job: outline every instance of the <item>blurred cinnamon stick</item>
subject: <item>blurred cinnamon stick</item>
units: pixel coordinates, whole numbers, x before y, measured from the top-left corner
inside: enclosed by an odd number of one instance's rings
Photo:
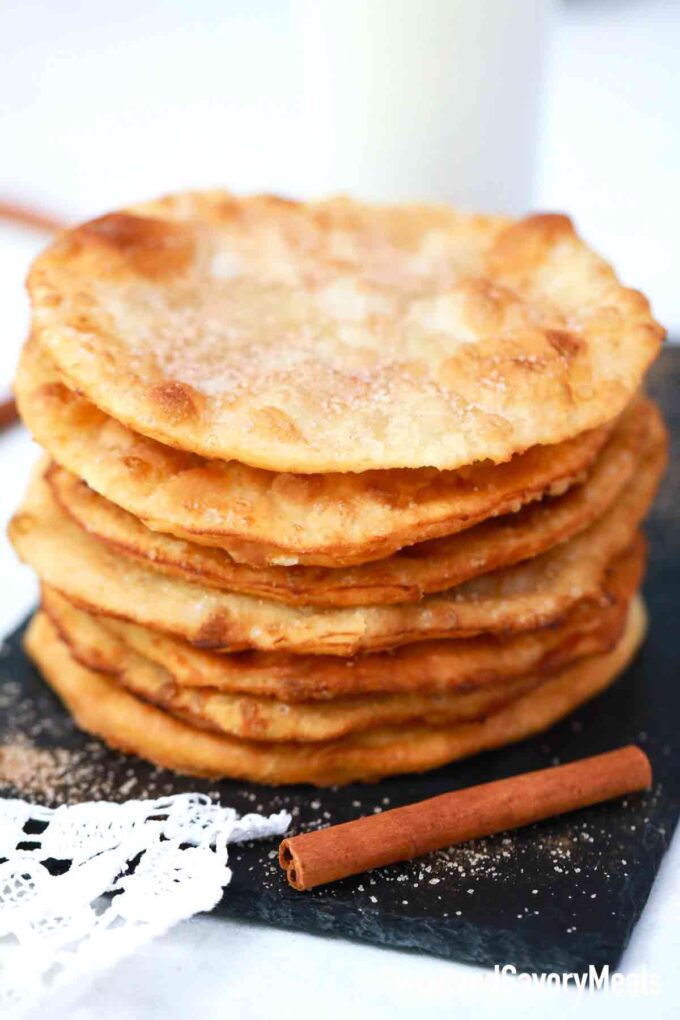
[[[51,233],[62,229],[65,225],[61,219],[45,211],[19,203],[0,199],[0,219],[37,230]]]
[[[280,845],[279,861],[292,887],[301,891],[388,864],[411,859],[447,846],[514,828],[647,788],[651,785],[652,771],[648,758],[640,748],[630,745],[617,750],[578,761],[452,792],[376,815],[285,839]]]
[[[63,221],[55,216],[42,210],[20,203],[0,199],[0,221],[8,222],[40,231],[52,233],[62,229],[65,225]],[[0,430],[5,428],[17,421],[19,417],[15,401],[12,396],[0,401]]]
[[[18,413],[16,404],[14,398],[8,398],[0,402],[0,429],[3,429],[18,420]]]

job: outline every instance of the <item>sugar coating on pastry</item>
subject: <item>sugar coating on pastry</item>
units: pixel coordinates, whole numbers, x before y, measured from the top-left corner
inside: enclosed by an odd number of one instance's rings
[[[626,407],[658,349],[663,334],[642,294],[622,287],[611,267],[588,248],[564,215],[541,214],[518,220],[462,214],[446,207],[413,205],[380,208],[343,199],[303,204],[268,196],[238,198],[223,192],[179,194],[108,215],[62,234],[34,264],[28,281],[36,334],[72,386],[113,417],[141,433],[178,448],[273,470],[305,473],[410,467],[452,469],[486,459],[498,464],[535,444],[554,444],[608,421]]]

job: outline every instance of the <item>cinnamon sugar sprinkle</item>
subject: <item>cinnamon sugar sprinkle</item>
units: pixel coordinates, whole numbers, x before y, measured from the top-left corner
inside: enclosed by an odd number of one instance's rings
[[[101,772],[97,762],[103,757],[101,745],[94,742],[81,749],[72,749],[64,747],[44,748],[32,744],[27,737],[19,735],[14,739],[0,744],[0,785],[10,787],[19,797],[52,805],[89,800],[109,799],[116,793],[119,799],[123,792],[116,776]]]
[[[0,717],[3,731],[0,740],[0,787],[4,796],[14,796],[52,806],[61,804],[103,799],[121,800],[130,797],[161,796],[172,791],[165,772],[152,769],[152,776],[143,781],[134,773],[130,759],[121,757],[120,768],[110,768],[111,752],[99,741],[90,738],[84,743],[78,737],[78,746],[67,746],[73,743],[73,724],[64,713],[55,713],[52,704],[47,707],[42,701],[27,694],[16,681],[2,676],[0,680]],[[51,697],[46,689],[43,696]],[[165,783],[159,781],[163,776]]]

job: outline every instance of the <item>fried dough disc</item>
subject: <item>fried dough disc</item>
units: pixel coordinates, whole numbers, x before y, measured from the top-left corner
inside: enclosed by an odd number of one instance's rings
[[[561,494],[593,464],[610,431],[610,424],[548,449],[537,445],[503,465],[479,464],[457,471],[441,472],[431,469],[320,475],[277,474],[232,462],[205,459],[167,447],[134,433],[67,388],[33,338],[23,350],[15,385],[19,412],[36,439],[51,453],[55,461],[82,479],[94,490],[143,521],[147,527],[203,545],[224,548],[235,560],[256,566],[305,564],[338,567],[382,558],[407,545],[464,530],[493,515],[508,513],[546,494]]]
[[[289,783],[340,784],[356,780],[375,780],[387,775],[427,770],[490,748],[502,746],[542,731],[606,688],[627,665],[643,639],[646,624],[643,605],[636,599],[622,640],[611,653],[578,662],[482,720],[439,729],[417,724],[383,728],[324,743],[269,744],[209,733],[178,719],[128,693],[115,679],[77,664],[45,614],[36,614],[24,640],[28,652],[81,728],[100,737],[113,747],[183,773],[214,778],[231,777],[276,785]]]
[[[203,728],[252,740],[305,742],[337,739],[353,732],[418,720],[435,725],[447,725],[481,718],[541,683],[541,677],[517,677],[469,691],[456,690],[438,694],[379,694],[339,698],[334,700],[295,703],[243,694],[226,693],[209,687],[189,687],[178,684],[166,670],[141,656],[112,633],[94,616],[77,609],[62,599],[55,615],[53,602],[48,615],[76,661],[86,666],[115,676],[120,683],[141,698]]]
[[[429,467],[453,469],[485,459],[499,463],[535,444],[555,444],[608,421],[626,407],[658,350],[663,334],[642,294],[623,288],[609,265],[587,248],[565,216],[537,214],[515,222],[461,214],[441,206],[374,207],[344,200],[305,204],[268,197],[244,198],[217,193],[178,195],[109,215],[63,233],[34,263],[28,283],[37,335],[72,385],[114,418],[162,442],[209,457],[236,460],[273,471],[320,472]]]
[[[654,495],[665,459],[663,448],[641,463],[636,479],[599,521],[577,536],[534,559],[474,579],[443,594],[427,596],[420,602],[344,609],[299,608],[186,583],[145,568],[88,535],[61,511],[40,471],[31,484],[23,507],[10,523],[9,535],[18,553],[44,581],[87,610],[114,616],[184,637],[200,647],[234,651],[246,648],[348,656],[364,650],[377,650],[437,637],[466,637],[478,633],[529,630],[556,620],[581,599],[601,593],[608,565],[630,542]]]
[[[130,514],[104,499],[68,471],[53,464],[46,476],[59,505],[89,533],[113,547],[141,559],[148,566],[184,580],[297,605],[315,604],[319,607],[382,604],[417,600],[426,594],[445,590],[479,575],[537,555],[589,526],[614,503],[635,472],[642,448],[645,453],[664,441],[665,431],[659,413],[649,401],[640,401],[623,415],[583,485],[572,487],[566,494],[530,505],[517,513],[491,519],[461,534],[414,546],[387,559],[352,568],[275,567],[256,569],[236,563],[225,553],[150,531]]]
[[[278,652],[250,652],[223,654],[199,650],[178,638],[107,617],[97,617],[99,624],[126,646],[164,669],[176,684],[187,687],[208,687],[229,692],[277,698],[290,703],[374,694],[423,692],[432,694],[479,689],[523,676],[549,673],[582,657],[606,653],[620,638],[631,598],[640,584],[644,563],[643,543],[639,543],[615,559],[605,581],[606,603],[601,606],[588,599],[576,605],[559,624],[509,637],[488,636],[458,640],[427,641],[405,646],[388,653],[375,653],[346,660],[331,656],[299,656]],[[55,590],[43,585],[42,606],[61,632],[67,627],[63,621],[75,608]],[[103,670],[105,664],[92,653],[85,664]]]

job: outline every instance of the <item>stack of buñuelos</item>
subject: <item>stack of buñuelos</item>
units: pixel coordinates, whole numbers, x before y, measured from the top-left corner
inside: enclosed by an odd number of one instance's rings
[[[343,199],[312,203],[212,192],[175,195],[112,214],[60,234],[30,270],[32,325],[15,384],[21,417],[47,452],[9,529],[13,544],[42,580],[42,604],[25,638],[29,653],[82,727],[121,749],[186,773],[278,783],[339,783],[425,769],[541,731],[610,684],[629,662],[645,633],[645,614],[638,596],[646,552],[639,530],[664,468],[667,438],[659,413],[640,388],[663,337],[643,295],[622,287],[611,268],[587,247],[564,216],[484,217],[433,206],[374,207]]]

